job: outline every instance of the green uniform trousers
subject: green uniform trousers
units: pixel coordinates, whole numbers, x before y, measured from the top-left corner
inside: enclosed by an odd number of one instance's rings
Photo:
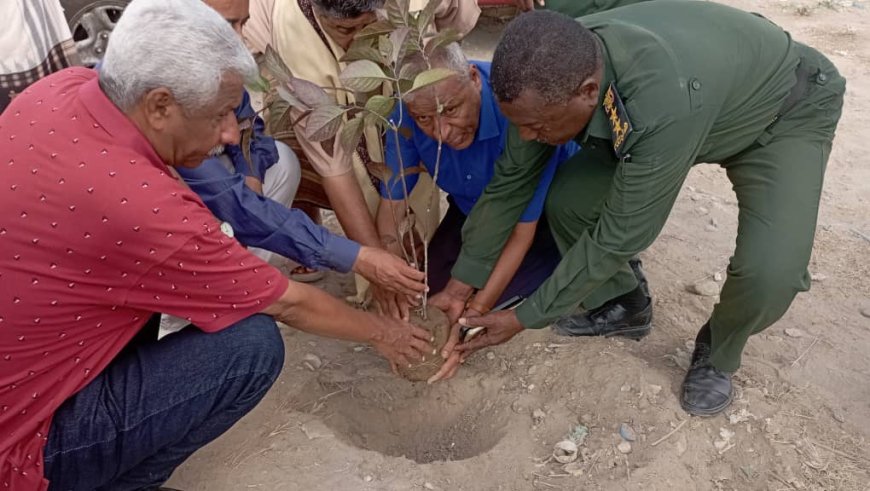
[[[735,252],[730,261],[719,302],[714,308],[710,321],[713,351],[711,361],[718,369],[733,372],[739,367],[742,351],[749,336],[766,328],[783,316],[797,293],[808,290],[810,283],[807,269],[813,244],[824,173],[837,123],[841,113],[845,81],[827,59],[812,48],[802,46],[802,61],[809,69],[806,91],[798,102],[762,133],[752,146],[720,163],[732,184],[738,200],[738,228]],[[547,218],[558,246],[563,254],[585,233],[594,227],[611,185],[616,169],[608,148],[586,148],[561,165],[551,185],[546,204]],[[597,307],[612,298],[632,290],[637,286],[637,281],[627,263],[618,273],[587,297],[582,306],[588,309]]]

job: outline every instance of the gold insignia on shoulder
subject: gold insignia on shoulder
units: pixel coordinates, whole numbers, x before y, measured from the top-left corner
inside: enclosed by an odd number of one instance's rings
[[[615,85],[612,81],[604,95],[603,106],[611,128],[612,136],[612,143],[615,154],[620,159],[624,157],[622,150],[625,145],[627,138],[631,133],[633,129],[626,110],[617,90]]]

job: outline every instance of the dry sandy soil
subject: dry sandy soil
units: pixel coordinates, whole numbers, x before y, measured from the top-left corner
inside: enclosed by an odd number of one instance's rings
[[[714,489],[870,489],[870,253],[870,174],[863,146],[870,126],[870,2],[726,1],[730,4],[762,13],[788,29],[794,37],[825,51],[848,79],[846,105],[828,170],[811,270],[814,280],[811,292],[799,295],[784,319],[750,341],[737,380],[736,402],[725,414],[711,419],[689,418],[680,408],[676,397],[694,336],[718,298],[693,295],[686,288],[699,281],[719,279],[726,266],[736,233],[736,200],[721,168],[705,164],[692,171],[662,236],[643,257],[655,299],[655,330],[642,342],[557,337],[547,329],[523,333],[511,342],[474,356],[453,380],[433,386],[410,383],[392,376],[386,363],[367,347],[312,337],[288,328],[283,331],[287,350],[285,371],[261,405],[224,436],[196,454],[176,472],[168,485],[187,490],[399,490]],[[554,445],[580,424],[588,430],[573,475],[549,458]],[[477,29],[466,45],[476,57],[490,53],[499,28],[491,23]],[[330,274],[322,286],[337,295],[352,294],[349,277]],[[636,435],[629,454],[618,451],[620,424],[628,425]],[[303,360],[315,354],[323,364],[314,370]]]

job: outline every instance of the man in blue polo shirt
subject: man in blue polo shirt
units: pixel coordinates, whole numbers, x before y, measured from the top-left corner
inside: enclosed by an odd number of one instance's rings
[[[421,162],[428,173],[437,177],[436,184],[448,194],[449,209],[428,245],[430,295],[439,292],[446,285],[462,244],[462,227],[467,216],[493,176],[496,161],[502,153],[507,136],[508,124],[489,88],[489,63],[476,61],[469,63],[456,42],[434,51],[429,58],[430,65],[454,70],[458,74],[408,96],[400,111],[398,107],[392,118],[410,131],[399,137],[398,150],[392,135],[386,135],[386,164],[392,176],[379,187],[382,198],[377,217],[377,227],[383,243],[401,255],[395,223],[406,215],[402,199],[417,183]],[[528,296],[550,275],[561,257],[545,223],[539,224],[547,191],[558,165],[580,149],[573,141],[557,148],[541,178],[534,198],[521,217],[486,285],[469,303],[469,308],[482,314],[510,298]],[[439,167],[436,173],[439,134],[443,143]],[[409,62],[425,69],[425,64],[419,56]],[[405,169],[404,186],[400,175],[400,163]]]

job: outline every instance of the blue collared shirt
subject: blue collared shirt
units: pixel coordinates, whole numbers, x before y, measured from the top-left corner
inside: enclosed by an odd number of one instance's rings
[[[501,112],[489,86],[490,62],[473,61],[481,76],[481,104],[478,129],[473,143],[464,150],[455,150],[443,144],[438,174],[437,185],[450,195],[463,213],[467,216],[494,174],[495,162],[502,153],[507,137],[508,120]],[[413,168],[423,163],[430,175],[434,175],[438,144],[421,130],[408,113],[407,108],[403,108],[403,125],[411,131],[411,138],[399,137],[402,162],[405,168]],[[542,213],[547,192],[558,165],[578,151],[580,147],[572,141],[557,148],[542,174],[533,198],[520,218],[522,222],[537,221]],[[400,199],[405,195],[399,174],[399,159],[392,135],[388,135],[386,146],[386,164],[394,177],[380,185],[381,196],[388,199]],[[405,175],[408,192],[416,185],[419,174]],[[392,116],[394,122],[399,120],[398,107]]]
[[[250,147],[251,164],[244,158],[241,147],[229,144],[224,151],[231,160],[236,172],[230,172],[218,158],[209,158],[196,168],[175,168],[192,190],[197,193],[212,213],[219,219],[228,223],[232,226],[236,239],[245,246],[262,248],[274,252],[314,269],[332,269],[342,272],[350,272],[359,252],[360,244],[329,232],[326,228],[316,224],[303,212],[259,195],[245,184],[245,176],[253,176],[262,181],[266,172],[278,159],[277,149],[273,139],[263,134],[264,124],[251,107],[249,97],[246,91],[242,102],[235,112],[240,121],[250,119],[255,128]]]

